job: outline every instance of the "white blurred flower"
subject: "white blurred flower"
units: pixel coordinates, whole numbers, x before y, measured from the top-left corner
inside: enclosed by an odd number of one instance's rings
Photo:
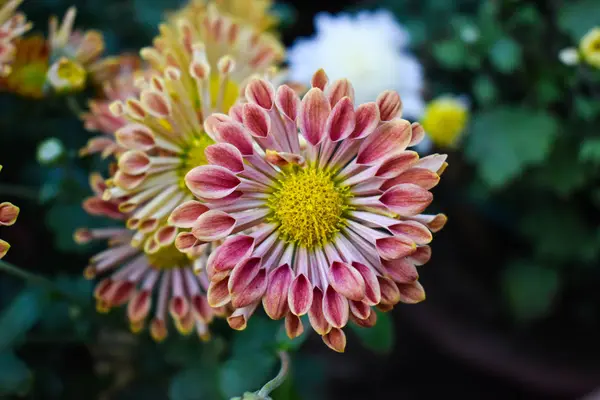
[[[416,118],[420,116],[425,108],[421,92],[423,84],[423,74],[422,67],[415,57],[408,52],[409,34],[395,19],[390,12],[381,10],[373,12],[362,11],[356,15],[343,14],[333,15],[322,13],[318,14],[315,19],[316,33],[314,37],[300,39],[288,50],[290,80],[302,83],[309,83],[314,71],[320,68],[325,69],[330,79],[347,78],[352,82],[355,90],[357,104],[375,100],[378,94],[387,89],[392,89],[398,91],[402,99],[405,116]]]
[[[59,139],[55,138],[51,138],[44,141],[38,146],[37,153],[37,158],[39,163],[44,165],[51,164],[55,162],[63,155],[64,151],[64,147],[62,143]]]
[[[576,48],[570,47],[572,48],[568,48],[562,49],[559,53],[559,60],[564,64],[568,66],[572,66],[578,64],[580,60],[580,56],[578,51]]]

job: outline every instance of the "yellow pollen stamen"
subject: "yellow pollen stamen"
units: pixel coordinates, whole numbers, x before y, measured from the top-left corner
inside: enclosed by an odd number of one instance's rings
[[[153,267],[159,270],[165,270],[184,267],[190,263],[190,262],[187,256],[176,249],[176,247],[172,244],[159,249],[159,250],[151,254],[146,254],[149,264]]]
[[[272,211],[268,221],[279,224],[278,231],[285,240],[307,248],[312,248],[325,245],[346,225],[345,213],[352,208],[347,204],[351,196],[349,188],[341,186],[334,181],[330,171],[321,170],[311,166],[304,168],[294,166],[287,170],[279,181],[279,185],[267,202]]]

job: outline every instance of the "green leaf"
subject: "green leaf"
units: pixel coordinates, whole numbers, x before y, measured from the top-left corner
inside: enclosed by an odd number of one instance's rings
[[[12,351],[6,350],[0,353],[0,395],[14,395],[25,396],[30,390],[33,378],[31,373],[23,361],[16,357]]]
[[[543,111],[535,111],[522,108],[510,108],[506,107],[480,113],[474,116],[472,128],[466,146],[466,155],[468,159],[476,164],[479,175],[491,188],[499,188],[517,177],[528,166],[538,164],[545,160],[549,153],[553,142],[558,132],[558,123],[551,115]]]
[[[215,365],[208,365],[204,366],[195,366],[184,369],[173,376],[169,386],[169,400],[194,400],[215,399],[219,399],[219,390],[217,384],[217,377]]]
[[[593,121],[600,112],[600,106],[599,102],[593,99],[582,96],[576,96],[574,105],[578,115],[583,119],[588,122]]]
[[[522,61],[521,47],[516,41],[508,37],[503,37],[494,43],[490,50],[490,59],[492,63],[496,68],[499,71],[506,74],[514,72],[520,65]]]
[[[459,40],[453,39],[451,40],[447,40],[434,44],[433,49],[433,54],[437,61],[443,66],[449,69],[457,69],[462,68],[465,64],[465,60],[468,55],[464,44]]]
[[[519,320],[531,320],[540,318],[545,316],[550,312],[560,284],[559,277],[556,270],[546,268],[521,260],[511,264],[504,270],[502,283],[506,297],[514,317]]]
[[[354,324],[350,325],[352,329],[361,340],[362,344],[369,349],[378,353],[388,353],[393,349],[395,336],[393,322],[389,314],[377,311],[377,323],[372,328],[366,328],[360,327]]]
[[[566,2],[559,8],[558,25],[562,30],[571,35],[572,40],[576,43],[591,29],[598,25],[600,13],[600,2],[596,0],[580,0]]]
[[[225,362],[220,371],[219,381],[221,392],[228,398],[241,395],[246,392],[253,392],[258,390],[269,380],[276,374],[275,367],[277,359],[274,356],[259,352],[253,355],[247,355],[237,358],[233,358]]]
[[[581,145],[579,153],[579,159],[584,162],[594,163],[596,165],[600,164],[600,138],[593,137],[595,138],[588,138],[584,139]]]
[[[483,75],[479,75],[475,80],[473,84],[473,92],[475,97],[477,101],[480,105],[485,106],[492,104],[498,96],[498,92],[494,83],[492,79],[487,76]]]
[[[534,183],[543,188],[547,188],[564,197],[581,188],[586,184],[591,176],[589,166],[575,160],[577,153],[577,149],[566,140],[558,140],[548,159],[534,175]]]
[[[0,316],[0,352],[12,347],[18,341],[23,339],[25,334],[37,323],[49,303],[49,297],[47,292],[37,287],[23,289],[7,308],[3,310]]]

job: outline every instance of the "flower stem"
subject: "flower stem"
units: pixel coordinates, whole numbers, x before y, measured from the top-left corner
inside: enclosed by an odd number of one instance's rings
[[[75,304],[80,304],[81,302],[79,299],[66,292],[60,288],[52,281],[42,276],[28,272],[20,268],[0,259],[0,271],[2,271],[31,283],[38,285],[45,288],[50,292],[66,300]]]
[[[281,367],[279,372],[276,377],[271,380],[264,385],[256,395],[260,398],[267,398],[271,392],[278,388],[285,380],[289,371],[290,362],[290,358],[287,352],[281,351],[278,353],[281,360]]]

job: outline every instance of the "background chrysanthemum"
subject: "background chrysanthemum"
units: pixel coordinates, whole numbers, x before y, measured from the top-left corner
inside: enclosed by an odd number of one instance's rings
[[[210,245],[205,246],[203,251],[193,261],[174,247],[176,229],[164,227],[146,240],[148,252],[132,246],[131,241],[135,233],[123,227],[112,228],[81,228],[75,234],[75,240],[79,243],[87,243],[93,240],[106,240],[109,247],[91,258],[90,263],[83,274],[89,279],[104,276],[94,290],[98,311],[107,312],[112,308],[126,305],[130,327],[133,332],[138,332],[144,328],[147,320],[151,319],[149,328],[152,337],[159,342],[168,335],[168,313],[179,333],[188,334],[195,330],[200,337],[205,340],[209,337],[208,325],[212,320],[215,311],[209,307],[205,295],[208,284],[204,266],[210,249]],[[127,215],[119,211],[119,202],[105,201],[100,197],[106,188],[105,182],[99,174],[92,174],[89,180],[95,195],[85,200],[83,207],[90,215],[102,216],[121,221],[126,219]]]
[[[445,224],[445,215],[421,215],[433,198],[429,190],[435,186],[446,166],[445,155],[433,155],[420,159],[418,153],[405,149],[418,143],[425,135],[421,126],[401,119],[401,101],[397,92],[387,91],[380,94],[377,101],[354,106],[354,89],[348,80],[338,80],[329,85],[324,71],[320,70],[312,77],[313,88],[300,100],[294,91],[285,85],[275,89],[267,80],[253,79],[246,88],[248,103],[236,106],[229,115],[211,116],[205,125],[220,142],[205,150],[211,165],[196,167],[184,178],[190,191],[205,203],[190,201],[177,208],[170,217],[175,225],[192,231],[178,234],[176,245],[182,250],[227,236],[225,241],[211,256],[208,265],[211,284],[207,295],[212,306],[231,304],[237,310],[227,319],[233,328],[244,329],[249,318],[261,301],[267,314],[274,319],[284,318],[288,335],[293,338],[303,331],[300,315],[308,314],[311,325],[332,349],[343,352],[346,340],[342,329],[350,319],[362,326],[374,326],[376,317],[373,305],[387,312],[399,302],[416,303],[425,298],[416,267],[429,261],[431,235]],[[251,228],[255,230],[250,234],[233,235]]]
[[[0,226],[10,226],[15,223],[19,213],[19,208],[13,204],[9,202],[2,202],[0,205]],[[10,244],[0,238],[0,260],[4,257],[10,248]],[[0,172],[2,169],[2,165],[0,165]]]
[[[23,0],[0,0],[0,75],[7,74],[10,70],[10,65],[13,59],[15,53],[14,40],[22,35],[31,28],[31,24],[26,21],[26,17],[22,14],[15,11]]]
[[[357,104],[371,101],[381,92],[388,89],[396,90],[403,98],[404,114],[412,118],[420,117],[424,109],[424,102],[422,97],[423,73],[420,63],[408,50],[409,34],[396,20],[392,13],[381,10],[374,12],[362,11],[355,15],[346,14],[332,15],[322,13],[315,16],[315,26],[316,32],[314,37],[298,39],[288,51],[289,69],[290,79],[303,83],[308,83],[314,71],[323,67],[332,79],[348,78],[354,84]]]
[[[106,199],[121,200],[120,209],[129,213],[128,228],[138,230],[133,243],[137,247],[146,235],[169,225],[167,219],[173,209],[193,197],[183,182],[184,175],[194,167],[208,162],[203,150],[215,141],[204,131],[203,124],[206,117],[217,111],[226,112],[237,101],[240,90],[248,78],[256,74],[265,74],[281,57],[281,46],[270,37],[258,32],[250,26],[242,25],[221,14],[211,6],[206,13],[179,19],[176,25],[161,25],[161,35],[155,39],[155,47],[142,50],[142,54],[157,73],[140,83],[141,91],[139,98],[113,103],[111,108],[115,116],[125,118],[129,123],[116,131],[117,143],[128,151],[118,157],[118,169],[105,194]],[[191,257],[197,249],[189,249]]]
[[[11,65],[11,72],[0,78],[0,90],[5,91],[13,92],[25,97],[40,98],[44,96],[44,87],[46,83],[46,76],[49,66],[49,48],[46,39],[40,35],[35,35],[30,37],[20,38],[14,42],[15,50],[15,55]]]

